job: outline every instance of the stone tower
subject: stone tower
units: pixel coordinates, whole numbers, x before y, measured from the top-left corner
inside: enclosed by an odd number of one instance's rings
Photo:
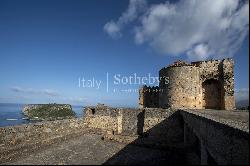
[[[167,67],[162,68],[159,72],[159,77],[161,78],[159,87],[153,87],[153,88],[145,86],[140,89],[139,94],[140,101],[139,103],[140,107],[144,108],[146,107],[150,108],[157,107],[161,108],[186,109],[212,109],[231,110],[235,109],[234,88],[234,63],[233,59],[224,59],[222,60],[217,60],[203,61],[193,62],[190,64],[180,61],[177,62]],[[168,78],[169,82],[165,83],[164,78]]]

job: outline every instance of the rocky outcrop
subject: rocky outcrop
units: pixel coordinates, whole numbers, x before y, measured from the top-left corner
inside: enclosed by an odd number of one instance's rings
[[[67,104],[35,104],[33,105],[25,105],[22,111],[24,115],[28,117],[31,120],[54,120],[63,119],[67,119],[75,117],[75,114],[73,110],[72,109],[71,105]]]

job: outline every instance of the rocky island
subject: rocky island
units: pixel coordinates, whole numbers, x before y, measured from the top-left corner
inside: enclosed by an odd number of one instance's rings
[[[75,113],[72,109],[71,105],[67,104],[57,104],[53,103],[51,104],[39,104],[25,105],[22,111],[25,116],[31,120],[51,120],[68,119],[73,118],[75,117]]]

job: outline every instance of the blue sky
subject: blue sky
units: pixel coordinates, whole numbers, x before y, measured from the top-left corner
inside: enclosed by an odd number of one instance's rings
[[[113,89],[123,90],[128,89],[136,89],[141,85],[114,85],[114,75],[121,76],[131,76],[135,73],[139,76],[148,76],[148,72],[153,76],[158,76],[158,72],[161,68],[170,64],[179,59],[188,61],[204,59],[233,57],[235,61],[235,86],[240,99],[246,99],[249,88],[249,45],[248,22],[246,28],[243,21],[237,21],[237,26],[226,28],[230,30],[236,27],[245,33],[239,35],[233,31],[229,35],[238,36],[233,45],[223,41],[228,39],[228,32],[221,36],[220,48],[210,43],[219,40],[215,37],[202,36],[195,44],[186,39],[199,34],[190,30],[178,36],[169,35],[160,37],[146,30],[148,26],[160,20],[152,16],[160,10],[170,11],[171,5],[176,7],[176,13],[183,5],[179,2],[171,1],[166,5],[165,0],[150,1],[138,0],[119,0],[76,0],[72,1],[66,0],[38,0],[34,1],[0,0],[0,102],[6,103],[46,103],[50,102],[69,103],[76,105],[93,105],[99,102],[114,106],[122,106],[133,107],[138,105],[138,92],[113,92]],[[89,80],[101,81],[100,88],[94,87],[79,87],[79,78]],[[164,18],[175,20],[174,14],[165,16],[166,12],[161,12]],[[174,27],[185,22],[177,22],[171,21],[168,25]],[[199,23],[199,20],[187,25],[185,29]],[[211,28],[211,34],[217,34],[218,28]],[[154,32],[161,32],[168,35],[168,31],[158,29]],[[163,47],[161,41],[167,43],[170,47]],[[109,90],[107,93],[107,71],[109,82]],[[168,36],[176,38],[176,40],[171,40]],[[242,18],[232,18],[236,20],[242,20]],[[233,3],[228,7],[234,8]],[[144,17],[145,22],[141,21]],[[175,48],[176,44],[180,46]]]

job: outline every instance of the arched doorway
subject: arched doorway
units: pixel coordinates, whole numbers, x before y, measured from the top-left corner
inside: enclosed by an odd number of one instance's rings
[[[202,83],[203,95],[203,108],[208,109],[221,109],[222,107],[222,88],[221,83],[217,80],[213,79],[209,79]]]

